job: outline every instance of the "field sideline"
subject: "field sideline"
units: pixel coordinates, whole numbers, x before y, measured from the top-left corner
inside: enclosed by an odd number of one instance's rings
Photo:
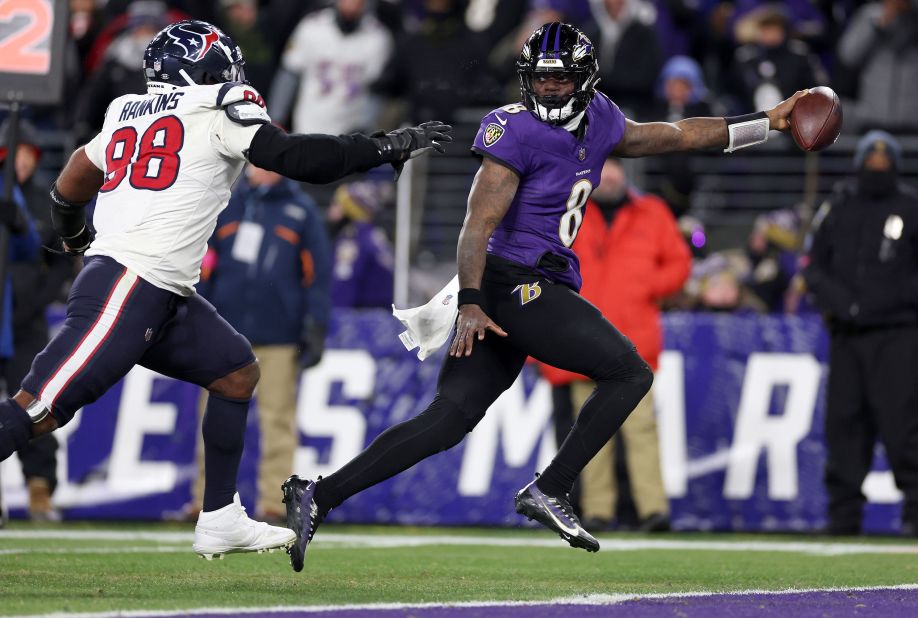
[[[38,528],[16,522],[0,533],[0,615],[68,614],[131,611],[133,615],[150,615],[148,611],[171,611],[168,615],[223,615],[222,608],[250,614],[290,607],[283,615],[366,616],[426,616],[673,615],[672,603],[678,604],[683,615],[711,615],[711,607],[731,607],[730,617],[744,616],[743,609],[770,607],[783,615],[819,615],[789,613],[780,606],[829,610],[827,615],[876,615],[869,608],[890,616],[886,603],[908,615],[918,615],[918,544],[880,537],[839,542],[809,537],[693,534],[643,535],[610,534],[599,537],[603,548],[597,555],[571,549],[559,539],[542,530],[521,530],[324,526],[311,546],[303,573],[292,573],[285,554],[233,555],[208,563],[191,553],[192,527],[175,524],[75,524]],[[784,591],[765,600],[754,591]],[[718,596],[727,592],[743,592],[737,596]]]

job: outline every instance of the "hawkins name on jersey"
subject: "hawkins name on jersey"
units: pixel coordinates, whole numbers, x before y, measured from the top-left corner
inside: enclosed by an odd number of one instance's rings
[[[226,206],[233,186],[245,164],[247,151],[259,126],[270,121],[260,95],[252,87],[239,83],[182,87],[168,92],[118,97],[109,105],[101,132],[84,147],[90,161],[105,173],[105,181],[99,192],[93,217],[96,237],[86,255],[108,255],[154,285],[187,297],[192,294],[200,273],[200,265],[220,211]]]

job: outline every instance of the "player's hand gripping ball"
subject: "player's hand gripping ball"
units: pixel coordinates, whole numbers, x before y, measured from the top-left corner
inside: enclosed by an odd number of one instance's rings
[[[840,134],[843,118],[841,103],[837,95],[831,88],[821,86],[809,89],[809,94],[797,100],[791,113],[790,120],[791,132],[795,141],[800,148],[806,151],[817,151],[822,150],[835,142]]]

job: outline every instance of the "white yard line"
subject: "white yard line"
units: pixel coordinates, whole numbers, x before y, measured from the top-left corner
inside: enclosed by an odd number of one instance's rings
[[[56,555],[69,554],[115,554],[138,553],[191,553],[191,547],[187,543],[180,546],[160,546],[154,545],[125,547],[121,546],[111,547],[58,548],[54,547],[32,548],[0,549],[0,556],[11,555],[36,554],[52,554]]]
[[[90,613],[56,613],[41,615],[41,618],[97,618],[166,617],[208,614],[238,615],[267,614],[297,612],[336,612],[370,610],[410,610],[434,608],[461,608],[518,607],[556,605],[611,605],[639,599],[648,600],[695,597],[761,595],[785,595],[819,593],[889,590],[918,590],[918,584],[902,584],[904,585],[839,588],[811,588],[772,590],[753,589],[738,591],[707,591],[676,593],[618,594],[601,594],[564,597],[541,601],[479,601],[448,603],[392,603],[337,605],[250,607],[222,608],[218,607],[175,610],[131,610]],[[34,615],[24,616],[14,616],[10,618],[40,618]]]
[[[918,554],[918,544],[882,544],[818,541],[753,541],[654,539],[627,539],[608,536],[599,536],[603,550],[620,551],[668,550],[802,553],[826,556],[861,554]],[[317,535],[314,546],[320,549],[324,547],[389,548],[439,545],[466,546],[537,547],[568,549],[566,545],[552,536],[546,535],[542,538],[524,537],[507,538],[483,536],[449,535],[371,534],[329,533]],[[0,530],[0,554],[5,540],[129,541],[148,541],[158,543],[193,543],[193,532],[112,531],[98,530]]]

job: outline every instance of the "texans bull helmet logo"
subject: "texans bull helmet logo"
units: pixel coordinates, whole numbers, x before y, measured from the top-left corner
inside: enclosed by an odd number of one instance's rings
[[[177,86],[199,85],[245,81],[243,55],[237,44],[217,27],[199,20],[185,20],[166,27],[152,39],[144,54],[144,73],[148,82],[171,84]]]
[[[185,58],[193,62],[197,61],[204,57],[214,44],[219,44],[220,35],[212,26],[200,24],[189,25],[182,24],[170,29],[166,33],[173,43],[185,50]],[[231,50],[223,49],[224,53],[229,57],[233,56]]]

